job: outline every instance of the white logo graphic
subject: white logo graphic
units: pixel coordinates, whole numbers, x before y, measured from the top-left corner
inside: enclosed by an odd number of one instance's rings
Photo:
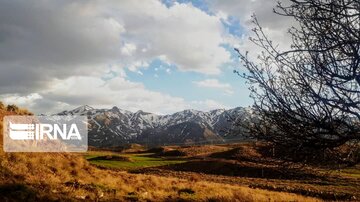
[[[16,140],[33,140],[34,138],[34,124],[13,124],[10,122],[9,121],[10,130],[10,134],[9,134],[11,139]]]
[[[88,129],[87,131],[88,121],[86,116],[56,116],[5,116],[3,123],[3,148],[5,152],[86,152],[88,147]]]
[[[9,123],[9,129],[10,127],[9,135],[11,139],[16,140],[43,140],[45,135],[51,140],[56,140],[60,136],[61,139],[66,140],[77,140],[75,139],[81,140],[81,137],[78,129],[76,124],[71,124],[70,128],[71,129],[67,130],[67,125],[63,123],[61,128],[59,124],[50,125],[52,124],[14,124],[10,122]]]

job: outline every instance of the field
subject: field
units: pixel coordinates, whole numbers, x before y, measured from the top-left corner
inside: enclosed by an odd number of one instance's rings
[[[359,166],[338,170],[285,163],[271,157],[268,151],[263,149],[262,144],[258,143],[241,143],[232,145],[172,146],[154,148],[145,148],[140,145],[133,145],[124,150],[111,149],[101,150],[93,148],[87,153],[5,153],[0,147],[0,201],[202,201],[206,202],[215,201],[286,201],[359,200],[360,180],[360,170]],[[2,134],[2,117],[5,115],[30,113],[25,110],[8,111],[0,109],[0,134]]]
[[[317,198],[320,200],[356,200],[360,199],[360,165],[344,169],[334,169],[314,167],[291,163],[286,163],[262,155],[258,150],[261,146],[255,143],[239,143],[241,144],[206,146],[168,147],[164,147],[129,153],[97,151],[87,153],[85,156],[90,163],[103,169],[120,170],[135,174],[145,174],[155,176],[171,178],[186,179],[192,181],[202,181],[214,183],[219,183],[227,185],[243,186],[271,191],[275,191],[293,193]],[[97,160],[95,159],[102,156],[122,156],[125,160],[122,161],[110,159]],[[155,153],[147,153],[152,150]]]
[[[208,156],[215,152],[225,152],[231,147],[216,146],[194,147],[175,147],[157,148],[147,151],[140,145],[121,151],[91,151],[84,153],[4,153],[2,146],[2,120],[4,115],[25,114],[32,114],[26,110],[16,108],[9,110],[0,107],[0,201],[202,201],[206,202],[215,201],[320,201],[319,198],[303,196],[304,195],[275,190],[271,191],[265,188],[257,188],[219,180],[215,177],[222,177],[222,175],[199,174],[202,172],[192,171],[187,172],[177,171],[171,167],[177,165],[181,167],[193,162],[202,156]],[[348,175],[355,174],[350,169]]]
[[[127,154],[121,155],[107,152],[101,153],[103,152],[90,152],[84,157],[92,164],[104,168],[110,168],[122,170],[132,170],[140,168],[152,167],[163,166],[172,164],[183,163],[187,161],[180,159],[170,159],[158,158],[152,157],[152,153]],[[120,156],[125,157],[124,160],[106,160],[106,158],[98,158],[103,156],[112,157]]]

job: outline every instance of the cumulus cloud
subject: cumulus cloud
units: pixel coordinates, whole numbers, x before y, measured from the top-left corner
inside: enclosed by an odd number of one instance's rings
[[[211,88],[223,90],[225,93],[230,95],[234,93],[234,92],[230,84],[226,83],[222,83],[220,82],[216,79],[204,79],[206,80],[198,81],[194,81],[193,83],[200,87]]]
[[[166,62],[174,63],[180,70],[187,71],[194,71],[206,74],[216,74],[220,73],[220,66],[230,60],[230,54],[221,45],[225,42],[224,37],[225,33],[220,18],[216,16],[211,16],[195,7],[190,4],[183,4],[175,3],[172,7],[167,7],[158,1],[141,1],[141,3],[137,1],[119,1],[111,6],[118,11],[116,16],[124,25],[126,31],[123,35],[124,38],[139,47],[138,50],[134,56],[138,59],[147,60],[153,58],[158,58]]]
[[[227,40],[242,52],[249,51],[250,56],[254,59],[261,52],[260,48],[248,40],[249,36],[254,36],[251,30],[254,26],[251,15],[255,14],[259,22],[267,36],[281,50],[286,50],[290,48],[291,42],[291,37],[287,32],[290,27],[297,26],[297,24],[294,19],[278,15],[273,12],[273,10],[276,6],[278,1],[272,0],[230,0],[224,1],[220,0],[208,1],[212,9],[217,12],[219,16],[223,16],[225,22],[232,23],[228,22],[229,16],[237,17],[235,18],[239,20],[240,27],[244,29],[243,37],[227,37]],[[279,0],[283,5],[287,5],[291,2],[287,0]]]
[[[175,4],[171,7],[167,7],[157,0],[141,1],[55,1],[10,1],[0,0],[0,67],[2,71],[0,78],[0,93],[30,93],[25,91],[43,88],[51,78],[66,78],[72,75],[90,75],[102,73],[102,67],[106,64],[120,64],[134,70],[156,58],[162,59],[177,66],[181,71],[194,71],[206,74],[220,74],[220,65],[230,60],[230,54],[222,47],[224,31],[220,20],[217,16],[211,16],[189,4]]]
[[[10,1],[0,0],[0,68],[1,72],[0,77],[0,93],[28,93],[38,89],[46,88],[47,84],[53,78],[66,78],[72,75],[77,74],[88,75],[101,73],[105,64],[115,60],[120,51],[120,34],[125,31],[123,26],[111,17],[106,17],[101,16],[100,10],[88,2],[80,1],[59,1],[55,2],[51,1]]]
[[[56,81],[50,88],[39,93],[33,93],[26,95],[12,94],[0,95],[0,99],[7,103],[16,103],[24,107],[30,108],[36,113],[41,113],[50,114],[59,112],[65,109],[72,109],[85,104],[98,108],[110,108],[114,105],[124,109],[132,111],[142,110],[160,114],[167,114],[189,108],[207,111],[216,108],[227,108],[226,106],[213,100],[187,101],[180,97],[175,97],[159,92],[148,90],[143,84],[129,81],[124,78],[118,77],[105,81],[96,77],[86,76],[73,76],[61,81]]]
[[[171,65],[181,71],[190,71],[213,75],[221,73],[221,65],[230,61],[230,54],[223,46],[226,41],[226,32],[219,16],[208,14],[190,4],[182,4],[176,3],[169,7],[156,0],[140,1],[102,1],[98,0],[88,1],[77,0],[73,1],[64,0],[58,1],[40,1],[0,0],[0,98],[4,99],[9,102],[16,102],[29,107],[37,112],[53,112],[65,107],[70,108],[76,105],[85,104],[92,104],[108,106],[115,105],[129,109],[142,109],[154,112],[170,112],[176,109],[192,107],[181,98],[171,96],[148,90],[140,83],[135,83],[127,80],[124,76],[124,67],[141,74],[141,68],[147,68],[154,59],[158,59],[167,64]],[[165,71],[171,73],[170,69]]]
[[[225,1],[219,0],[212,0],[214,1],[209,1],[209,3],[213,9],[220,12],[227,14],[223,16],[234,16],[238,18],[243,26],[247,26],[251,25],[251,15],[255,14],[258,18],[261,24],[267,27],[271,27],[275,29],[279,28],[283,29],[285,24],[286,25],[292,24],[290,23],[293,21],[287,18],[274,14],[273,10],[277,5],[279,1],[273,0],[229,0]],[[288,4],[291,2],[288,0],[279,0],[284,5]]]
[[[137,47],[136,46],[135,44],[129,43],[125,43],[123,47],[121,49],[121,53],[126,56],[130,56],[135,52]]]
[[[106,81],[92,77],[76,76],[78,77],[71,77],[62,82],[58,82],[47,92],[43,94],[44,99],[57,100],[71,105],[72,108],[81,105],[86,104],[97,107],[110,107],[115,105],[121,108],[126,109],[131,111],[142,110],[159,113],[167,113],[176,111],[180,109],[186,108],[186,104],[183,98],[177,97],[173,97],[169,95],[153,91],[147,90],[143,84],[129,81],[124,78],[119,77]],[[72,87],[77,84],[77,89]]]

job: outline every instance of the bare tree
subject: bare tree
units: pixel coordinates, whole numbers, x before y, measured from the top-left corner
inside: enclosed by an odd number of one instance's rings
[[[259,62],[252,61],[247,54],[237,50],[241,60],[250,73],[241,75],[251,83],[251,95],[255,101],[254,108],[255,118],[250,123],[249,132],[257,138],[263,139],[288,148],[289,153],[301,153],[309,156],[321,151],[334,148],[350,142],[360,140],[360,5],[360,0],[290,0],[290,6],[284,6],[279,2],[274,12],[285,17],[292,17],[299,25],[288,30],[292,38],[292,44],[290,50],[281,53],[266,35],[255,17],[253,19],[255,37],[249,40],[262,48],[263,52],[259,56]]]

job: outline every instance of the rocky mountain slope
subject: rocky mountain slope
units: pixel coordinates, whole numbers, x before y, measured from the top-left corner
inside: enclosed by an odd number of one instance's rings
[[[58,113],[58,115],[84,115],[88,116],[90,125],[89,128],[89,145],[94,146],[118,146],[129,143],[136,143],[152,145],[173,144],[187,144],[200,143],[223,142],[229,139],[241,139],[243,134],[233,134],[234,123],[235,119],[242,118],[250,113],[249,109],[240,107],[228,110],[220,109],[213,110],[208,112],[204,112],[195,110],[186,110],[167,115],[159,115],[142,111],[132,112],[114,107],[110,109],[96,109],[85,105],[75,109]]]

